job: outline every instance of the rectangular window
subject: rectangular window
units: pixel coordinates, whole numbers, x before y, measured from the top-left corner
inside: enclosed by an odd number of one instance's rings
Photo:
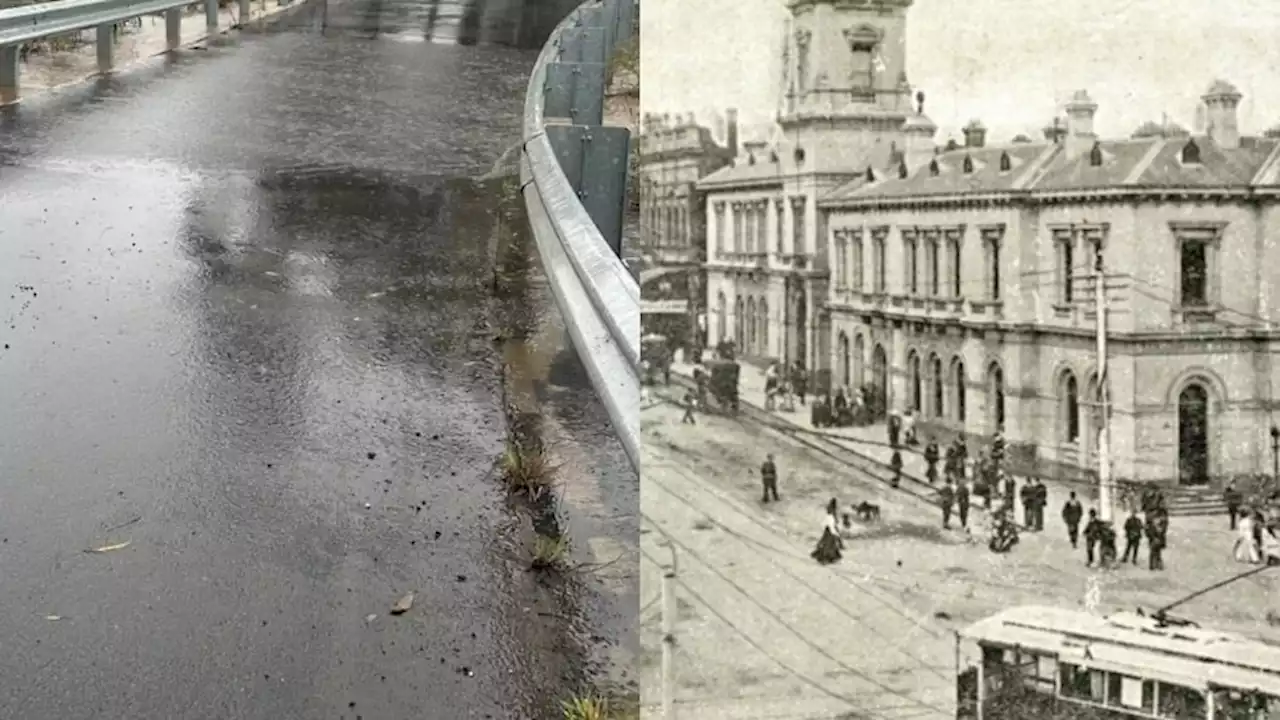
[[[1208,243],[1201,240],[1184,239],[1181,243],[1180,254],[1180,302],[1183,308],[1200,308],[1209,306],[1208,271]]]
[[[773,203],[775,214],[776,234],[775,238],[776,248],[776,252],[780,255],[785,255],[784,210],[784,206],[782,200],[775,200]]]
[[[1075,256],[1072,237],[1068,237],[1058,240],[1058,255],[1059,299],[1062,304],[1071,304],[1074,300],[1073,285]]]
[[[806,253],[806,229],[805,225],[806,217],[806,211],[803,199],[793,199],[792,203],[793,211],[793,240],[794,248],[793,253],[802,255]]]
[[[743,206],[743,211],[742,215],[745,227],[744,230],[745,240],[744,253],[755,253],[757,230],[753,205],[748,203]]]
[[[861,292],[864,286],[863,279],[864,266],[863,263],[863,247],[861,231],[854,231],[851,236],[852,290]]]
[[[1105,702],[1104,684],[1105,672],[1098,670],[1092,670],[1074,665],[1064,663],[1059,665],[1060,681],[1060,692],[1063,697],[1101,704]]]
[[[875,293],[882,294],[886,293],[887,276],[886,242],[885,233],[873,234],[873,252],[874,272],[873,281]]]
[[[737,253],[742,252],[743,242],[743,224],[741,214],[741,207],[739,203],[734,203],[731,209],[731,220],[733,228],[733,243],[732,252]]]
[[[1149,713],[1154,710],[1154,682],[1115,673],[1107,673],[1107,704],[1111,706],[1142,710]]]
[[[916,295],[918,291],[918,270],[917,266],[918,256],[918,250],[916,241],[914,236],[904,240],[904,289],[907,295]]]
[[[933,297],[940,296],[940,260],[939,245],[936,238],[928,241],[926,253],[929,270],[929,279],[928,294]]]
[[[950,296],[953,298],[960,298],[964,296],[962,284],[960,245],[959,239],[952,239],[948,241],[949,266],[950,270]]]
[[[715,232],[715,252],[717,257],[722,257],[724,253],[725,235],[725,224],[726,218],[725,207],[723,203],[717,203],[714,207],[714,212],[716,225]]]
[[[834,274],[835,286],[837,290],[843,290],[846,283],[846,240],[844,231],[837,230],[832,233],[833,254],[835,265],[835,270]]]

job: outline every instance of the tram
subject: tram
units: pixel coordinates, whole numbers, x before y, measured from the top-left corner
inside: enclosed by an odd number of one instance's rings
[[[1135,717],[1177,720],[1280,720],[1280,647],[1240,636],[1200,628],[1189,622],[1164,620],[1131,612],[1105,617],[1081,611],[1037,606],[1022,606],[1004,610],[957,633],[957,720],[1127,720]]]

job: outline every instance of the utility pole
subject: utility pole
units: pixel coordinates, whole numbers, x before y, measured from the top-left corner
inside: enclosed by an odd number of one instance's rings
[[[677,609],[674,587],[676,581],[677,561],[675,545],[668,540],[671,556],[671,566],[664,571],[661,586],[662,622],[661,688],[662,700],[662,716],[664,720],[676,720],[675,699],[674,656],[675,646],[675,621]]]
[[[1110,413],[1107,374],[1107,304],[1104,257],[1102,244],[1100,240],[1095,247],[1096,346],[1096,357],[1101,423],[1098,439],[1099,520],[1110,525],[1113,520],[1113,493],[1111,473],[1110,442]]]

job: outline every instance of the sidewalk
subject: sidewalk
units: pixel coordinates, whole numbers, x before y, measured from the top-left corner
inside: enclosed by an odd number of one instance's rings
[[[20,67],[20,85],[24,96],[79,82],[97,74],[96,43],[89,41],[73,50],[32,54]],[[155,15],[142,17],[142,29],[123,32],[115,48],[116,71],[122,70],[137,62],[165,52],[167,48],[165,20]],[[184,48],[208,39],[203,9],[183,15],[181,43]],[[253,0],[249,20],[254,21],[278,15],[290,9],[304,6],[307,0],[297,0],[289,4],[282,4],[277,0]],[[238,4],[219,10],[219,30],[224,33],[240,22]]]
[[[890,463],[892,451],[888,444],[887,426],[885,422],[878,422],[868,426],[839,428],[815,428],[811,422],[810,405],[797,404],[794,412],[772,411],[775,417],[802,430],[819,433],[840,444],[886,465]],[[1042,479],[1049,495],[1045,521],[1046,527],[1060,525],[1060,511],[1070,492],[1076,491],[1087,511],[1092,505],[1092,487],[1083,487],[1051,479]],[[740,366],[739,395],[743,402],[761,408],[765,407],[765,371],[743,362]],[[1173,523],[1176,527],[1195,531],[1227,531],[1227,518],[1217,516],[1178,516]],[[924,444],[923,439],[921,445],[913,447],[902,446],[903,470],[905,475],[922,480],[926,477],[927,465],[922,454]],[[673,362],[672,371],[684,377],[691,377],[693,365],[682,362]],[[1020,501],[1014,511],[1017,522],[1026,523]],[[976,498],[972,507],[981,514],[982,501]],[[1021,488],[1026,478],[1015,474],[1017,488]],[[1117,502],[1117,522],[1123,522],[1122,511]],[[973,462],[969,462],[971,477]]]

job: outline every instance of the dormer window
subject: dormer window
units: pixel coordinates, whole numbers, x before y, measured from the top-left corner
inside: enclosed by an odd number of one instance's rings
[[[749,155],[748,158],[748,165],[753,167],[756,163],[756,159],[754,155]]]
[[[900,160],[898,168],[898,172],[899,178],[903,179],[907,178],[909,174],[909,170],[904,160]]]
[[[1181,162],[1184,164],[1201,164],[1201,153],[1198,145],[1193,139],[1188,141],[1181,151]]]
[[[875,182],[877,178],[872,167],[869,166],[866,171],[866,179],[868,183]]]
[[[801,148],[796,148],[793,154],[794,163],[798,166],[802,166],[805,161],[805,151]]]
[[[1102,166],[1104,158],[1100,144],[1095,143],[1090,150],[1089,161],[1091,166],[1096,167]]]
[[[974,164],[971,156],[967,155],[963,158],[962,171],[966,174],[972,174],[974,171]]]
[[[1003,152],[1000,158],[999,168],[1001,172],[1009,172],[1012,168],[1012,163],[1011,158],[1007,152]]]
[[[940,167],[936,159],[932,159],[930,163],[929,168],[931,175],[935,176],[939,175],[940,171]]]

